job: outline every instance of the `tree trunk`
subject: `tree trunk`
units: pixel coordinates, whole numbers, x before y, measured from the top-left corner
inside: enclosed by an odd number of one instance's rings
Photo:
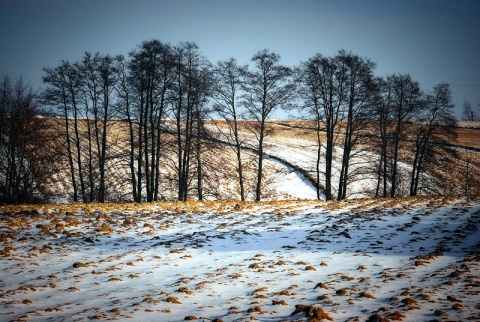
[[[106,189],[105,184],[106,161],[107,139],[108,105],[109,107],[108,94],[104,99],[104,113],[102,133],[101,152],[101,156],[100,160],[101,160],[99,167],[100,174],[99,191],[98,201],[104,204],[105,200]]]
[[[316,191],[317,199],[320,200],[320,170],[321,150],[322,145],[321,140],[321,132],[320,134],[321,128],[321,122],[320,117],[318,112],[318,108],[316,108],[317,115],[316,118],[316,122],[317,142],[318,146],[317,150],[316,169]]]
[[[143,134],[144,153],[145,171],[145,176],[146,198],[147,202],[151,202],[151,193],[150,188],[151,190],[150,179],[150,165],[149,152],[150,154],[149,147],[149,126],[148,122],[149,118],[149,112],[151,108],[149,104],[148,92],[144,100],[145,103],[143,121],[144,119]]]
[[[129,153],[129,160],[130,170],[132,189],[132,196],[134,202],[140,202],[137,191],[137,184],[135,166],[135,136],[132,118],[131,117],[129,104],[127,101],[126,105],[127,113],[127,119],[129,131],[129,142],[130,146]]]
[[[398,170],[398,160],[399,144],[400,138],[401,124],[400,117],[399,117],[395,131],[394,136],[394,143],[393,160],[392,170],[391,185],[390,196],[391,198],[395,197],[397,190],[397,184],[398,178],[397,180]]]
[[[238,130],[238,124],[235,109],[233,109],[234,134],[236,149],[237,164],[238,170],[237,168],[239,178],[240,194],[240,198],[243,203],[245,200],[244,177],[243,179],[243,169],[241,153],[241,143],[239,139]]]
[[[78,195],[76,179],[74,165],[73,153],[71,145],[70,130],[67,107],[65,99],[66,99],[64,93],[64,116],[66,135],[67,151],[70,169],[71,175],[70,173],[73,192],[73,200],[74,202],[78,202]]]
[[[74,123],[75,143],[77,152],[76,153],[78,171],[80,183],[82,199],[85,204],[87,202],[86,195],[86,190],[83,173],[82,159],[81,155],[82,151],[81,146],[81,142],[79,130],[78,119],[77,113],[78,113],[75,96],[73,89],[70,84],[70,90],[72,97],[72,106],[74,113]]]
[[[159,196],[160,174],[160,168],[161,146],[161,133],[162,135],[161,123],[162,121],[160,116],[157,121],[156,149],[156,162],[154,166],[155,167],[154,188],[154,201],[159,201],[158,196]],[[163,105],[163,96],[162,98],[162,107]]]
[[[144,145],[143,140],[144,115],[144,98],[143,93],[141,93],[140,102],[139,120],[137,132],[138,131],[137,139],[138,137],[138,145],[137,168],[137,202],[142,202],[142,180],[143,154],[143,149]]]
[[[92,139],[90,120],[88,115],[89,113],[88,106],[86,109],[86,121],[87,129],[88,151],[88,163],[89,183],[90,187],[89,192],[89,201],[92,202],[94,201],[94,189],[95,187],[93,169],[93,149],[92,145],[93,137]]]
[[[201,201],[203,200],[203,175],[202,171],[201,152],[201,148],[200,139],[198,136],[196,146],[196,151],[197,171],[197,186],[198,200]]]
[[[258,165],[257,176],[256,193],[256,197],[255,199],[257,202],[261,200],[261,189],[262,185],[263,167],[263,145],[264,137],[265,125],[265,121],[263,118],[260,125],[259,143],[258,148]]]
[[[327,133],[327,137],[325,157],[326,164],[325,173],[325,188],[326,200],[332,200],[332,172],[333,154],[333,150],[334,146],[333,142],[334,138],[333,137],[334,135],[332,127],[332,123],[327,117],[327,123],[326,127]]]

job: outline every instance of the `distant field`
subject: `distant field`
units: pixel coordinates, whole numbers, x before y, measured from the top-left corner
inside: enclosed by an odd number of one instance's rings
[[[271,123],[274,124],[274,135],[278,136],[307,138],[311,140],[316,140],[315,132],[307,129],[301,129],[301,127],[310,128],[314,128],[315,124],[311,121],[276,121]],[[480,148],[480,121],[459,121],[457,124],[458,126],[456,130],[458,135],[457,142],[450,142],[453,144],[477,148]],[[289,125],[287,126],[281,126],[283,125]]]
[[[460,127],[465,128],[480,129],[480,121],[458,121],[457,124]]]
[[[480,148],[480,122],[478,121],[472,122],[462,121],[458,123],[459,128],[457,129],[458,137],[458,144],[471,147]]]

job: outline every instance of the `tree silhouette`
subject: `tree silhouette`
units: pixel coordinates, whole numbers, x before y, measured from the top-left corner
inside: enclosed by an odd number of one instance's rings
[[[243,97],[243,104],[249,117],[256,123],[251,129],[258,143],[257,148],[258,159],[255,198],[256,202],[261,200],[263,170],[264,148],[264,141],[267,134],[267,120],[275,111],[281,107],[286,107],[292,97],[295,93],[295,85],[292,80],[293,71],[290,68],[279,64],[280,59],[279,55],[268,50],[264,49],[256,53],[251,60],[254,64],[254,69],[246,72],[246,79],[243,85],[244,94]]]

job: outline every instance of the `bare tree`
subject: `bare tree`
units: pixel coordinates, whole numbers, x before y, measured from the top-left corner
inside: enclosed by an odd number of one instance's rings
[[[77,68],[73,65],[67,62],[68,63],[64,63],[66,73],[65,74],[65,79],[67,86],[67,91],[69,96],[71,109],[73,116],[74,144],[75,145],[76,165],[80,182],[81,193],[82,199],[84,203],[88,202],[86,190],[86,185],[84,177],[84,171],[82,142],[81,123],[82,109],[79,105],[80,87],[81,79]]]
[[[407,144],[411,137],[414,128],[413,123],[418,117],[424,105],[423,95],[417,82],[413,81],[408,73],[407,75],[395,75],[389,76],[385,79],[377,79],[380,91],[375,101],[375,106],[377,117],[380,151],[380,158],[377,171],[377,181],[376,196],[391,197],[395,197],[403,194],[403,190],[399,188],[404,180],[400,175],[399,164],[401,160],[408,161],[409,150],[411,153],[411,147]],[[384,191],[380,194],[381,189]]]
[[[206,61],[204,61],[202,65],[197,69],[197,74],[195,79],[194,114],[194,119],[195,125],[193,131],[194,131],[195,151],[197,186],[197,197],[201,202],[204,198],[204,161],[202,156],[205,145],[204,142],[209,140],[210,136],[206,130],[204,120],[207,119],[210,111],[207,107],[207,103],[209,99],[212,76],[211,71]]]
[[[374,123],[378,126],[379,149],[377,149],[380,157],[377,169],[377,183],[375,193],[375,197],[387,197],[388,183],[388,165],[389,167],[388,159],[389,135],[393,122],[392,109],[392,91],[393,91],[391,82],[387,82],[384,78],[377,78],[376,81],[379,91],[375,97],[374,107],[376,112],[372,119]],[[372,146],[375,151],[376,141],[374,140]]]
[[[405,132],[409,125],[410,121],[414,119],[422,108],[422,102],[421,100],[422,94],[419,87],[418,82],[413,81],[409,75],[395,75],[388,77],[387,81],[391,82],[393,91],[392,96],[394,125],[392,136],[392,145],[393,149],[391,173],[391,184],[390,197],[395,197],[397,193],[397,186],[399,173],[398,168],[400,147],[401,143],[404,139]]]
[[[68,159],[70,179],[70,183],[73,191],[73,201],[78,202],[78,191],[75,166],[74,165],[74,159],[71,135],[71,128],[69,119],[70,103],[68,92],[67,84],[65,80],[65,63],[55,68],[43,68],[46,75],[43,76],[43,82],[49,85],[42,94],[42,100],[44,104],[49,105],[59,110],[55,114],[59,115],[63,121],[65,148],[66,146],[66,152]]]
[[[425,107],[418,119],[418,128],[415,137],[414,155],[412,165],[410,189],[410,195],[413,196],[417,195],[423,172],[434,175],[434,165],[439,156],[451,155],[453,151],[447,146],[456,140],[456,133],[454,130],[456,123],[453,114],[453,105],[451,99],[451,92],[448,84],[443,83],[435,86],[433,92],[426,97]],[[428,185],[425,181],[424,190],[428,189]]]
[[[42,81],[48,85],[42,95],[44,104],[56,107],[58,115],[64,120],[65,139],[70,168],[71,183],[73,190],[73,201],[80,201],[80,195],[83,202],[87,202],[86,186],[84,178],[82,149],[81,144],[82,137],[80,127],[81,106],[79,107],[81,78],[79,76],[78,69],[73,65],[65,60],[60,65],[55,68],[44,68],[45,74]],[[80,185],[80,192],[78,192],[78,188],[77,177]]]
[[[372,109],[371,108],[376,88],[373,79],[373,71],[375,64],[369,60],[360,57],[344,51],[340,51],[337,57],[343,64],[346,68],[344,76],[345,83],[344,87],[345,91],[345,100],[343,109],[343,113],[346,117],[344,121],[344,137],[342,163],[338,186],[338,193],[337,200],[341,200],[347,198],[347,189],[350,179],[354,173],[349,172],[353,150],[367,127],[367,122],[371,116]]]
[[[196,54],[197,46],[191,43],[183,44],[174,48],[175,66],[174,97],[173,116],[175,120],[176,130],[177,151],[178,195],[178,201],[186,201],[188,197],[188,193],[191,153],[192,145],[193,115],[192,92],[190,91],[192,78],[187,77],[191,75],[192,69],[187,69],[186,65],[192,67]]]
[[[334,58],[321,58],[319,62],[319,73],[321,81],[320,92],[324,117],[324,122],[326,134],[325,169],[325,194],[327,200],[333,200],[332,183],[332,172],[336,133],[339,124],[342,118],[341,109],[345,101],[344,81],[346,69],[342,62]]]
[[[212,96],[214,103],[213,109],[217,113],[226,121],[229,133],[226,138],[231,141],[235,151],[237,162],[237,172],[240,192],[239,192],[241,201],[245,201],[245,192],[242,159],[242,142],[239,136],[239,120],[242,112],[238,103],[241,88],[243,81],[243,76],[247,70],[247,66],[239,66],[235,58],[225,61],[219,61],[213,70],[214,82],[213,80]]]
[[[371,117],[371,108],[376,88],[373,77],[373,71],[375,64],[371,61],[341,50],[335,57],[328,58],[318,54],[303,64],[300,69],[299,81],[302,85],[300,93],[306,104],[305,106],[315,121],[317,137],[317,197],[320,198],[320,166],[322,142],[322,137],[320,133],[324,131],[326,135],[325,164],[325,196],[328,201],[333,198],[333,191],[332,172],[335,147],[337,146],[337,139],[343,137],[343,153],[339,177],[337,196],[339,200],[346,198],[348,184],[360,173],[359,169],[350,170],[351,160],[355,153],[353,151],[362,133],[367,127],[367,122]]]
[[[279,55],[268,50],[264,49],[256,53],[251,60],[254,64],[254,70],[246,72],[246,79],[242,87],[245,93],[243,96],[243,103],[246,109],[247,115],[252,118],[257,124],[251,129],[255,135],[258,142],[257,151],[258,155],[257,174],[256,193],[256,202],[261,200],[263,170],[264,146],[264,140],[267,134],[267,119],[279,108],[288,104],[290,99],[295,94],[295,85],[291,78],[293,74],[292,70],[288,67],[279,64],[280,59]]]
[[[196,161],[197,193],[199,199],[203,199],[202,179],[201,146],[204,133],[204,128],[202,122],[206,100],[207,93],[209,89],[209,82],[208,61],[199,53],[198,46],[194,43],[187,42],[174,47],[174,77],[172,97],[172,114],[174,121],[176,130],[177,160],[176,168],[178,181],[178,201],[186,201],[188,198],[188,193],[191,181],[194,177],[193,170],[194,161]]]
[[[326,132],[325,167],[325,198],[330,201],[333,197],[332,188],[332,176],[333,158],[338,128],[342,118],[342,108],[346,101],[345,85],[346,69],[345,62],[338,57],[330,58],[318,54],[307,62],[307,71],[308,78],[306,78],[309,89],[310,96],[309,100],[313,103],[314,113],[316,120],[318,143],[317,168],[317,178],[319,178],[320,148],[321,150],[320,133],[320,127]],[[319,189],[317,186],[317,195]]]
[[[93,154],[94,154],[93,146],[94,142],[94,137],[98,137],[98,107],[100,96],[99,82],[97,71],[97,67],[99,59],[98,53],[94,58],[90,53],[85,53],[82,62],[75,63],[75,67],[79,73],[80,83],[80,100],[84,108],[83,112],[85,120],[88,151],[87,156],[87,164],[88,172],[87,179],[89,183],[89,202],[93,202],[95,199],[95,193],[97,180],[95,180],[94,169],[98,166],[93,164],[94,160]],[[94,114],[94,118],[93,122],[95,126],[95,133],[94,133],[90,119],[91,114]],[[97,138],[97,143],[99,142]]]
[[[74,64],[78,71],[80,79],[80,99],[84,106],[83,112],[85,120],[88,150],[88,156],[86,161],[88,170],[89,192],[89,201],[105,202],[106,194],[106,186],[105,186],[107,154],[107,142],[108,130],[113,124],[114,110],[112,107],[114,99],[113,95],[113,91],[116,80],[116,72],[113,58],[108,55],[103,56],[98,53],[94,55],[86,51],[81,62]]]
[[[43,81],[49,86],[43,93],[43,100],[45,104],[57,107],[58,114],[64,121],[64,131],[68,158],[70,166],[71,183],[73,188],[73,200],[78,201],[77,177],[80,185],[80,196],[84,202],[91,202],[96,201],[105,202],[106,194],[106,185],[107,139],[109,125],[113,116],[112,101],[114,100],[113,93],[116,72],[114,70],[113,58],[107,55],[85,53],[81,61],[73,64],[63,61],[57,68],[44,68],[45,74]]]
[[[133,201],[137,202],[141,202],[141,196],[137,189],[138,189],[137,182],[137,175],[135,166],[136,156],[136,145],[135,134],[136,132],[135,113],[133,109],[134,89],[130,86],[128,62],[124,56],[120,55],[115,57],[115,61],[117,76],[117,81],[115,88],[117,99],[116,109],[119,115],[127,122],[128,128],[128,163],[130,175],[129,182],[132,188],[131,192]]]
[[[317,199],[321,199],[321,194],[320,177],[321,173],[320,164],[321,160],[323,119],[323,111],[321,103],[321,79],[319,71],[319,57],[318,55],[305,62],[301,63],[300,67],[296,69],[296,79],[299,84],[298,91],[304,103],[301,108],[304,111],[308,114],[307,117],[309,119],[313,116],[315,126],[317,150],[316,161],[316,189]]]
[[[477,114],[470,103],[471,102],[465,101],[463,105],[463,116],[464,120],[469,121],[474,121],[478,120],[478,118]]]
[[[55,159],[55,151],[49,143],[53,139],[50,121],[42,116],[45,112],[38,107],[33,91],[20,78],[13,83],[8,76],[4,76],[0,83],[0,203],[49,202],[48,197],[45,193],[45,186],[49,177],[54,171]]]
[[[162,137],[164,129],[163,123],[167,113],[169,92],[173,81],[172,68],[173,64],[172,47],[157,40],[145,42],[137,50],[130,53],[129,74],[127,80],[130,91],[124,85],[121,91],[122,99],[127,109],[125,110],[130,130],[130,148],[137,151],[131,153],[130,160],[137,159],[136,175],[132,175],[132,182],[138,186],[134,188],[135,200],[138,202],[142,200],[143,182],[145,179],[146,201],[157,201],[159,197],[160,164]],[[133,142],[135,137],[136,143]]]

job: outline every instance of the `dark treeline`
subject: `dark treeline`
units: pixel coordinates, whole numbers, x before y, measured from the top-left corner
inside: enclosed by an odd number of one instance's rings
[[[2,79],[0,103],[0,203],[45,202],[55,198],[46,192],[63,166],[71,195],[62,197],[69,201],[92,202],[159,201],[164,199],[162,192],[164,181],[176,189],[176,199],[183,201],[190,199],[204,200],[207,190],[206,183],[213,180],[212,172],[225,170],[212,166],[206,156],[218,143],[218,127],[215,132],[206,120],[221,118],[228,127],[221,129],[222,139],[235,154],[235,169],[231,175],[238,184],[238,199],[245,201],[248,196],[257,201],[263,197],[264,143],[271,131],[269,120],[280,108],[295,114],[316,137],[317,153],[315,172],[318,198],[342,200],[351,196],[351,185],[367,180],[374,184],[364,188],[362,192],[377,197],[415,196],[419,194],[450,194],[479,195],[471,183],[478,170],[469,160],[460,162],[469,170],[454,177],[451,170],[459,156],[448,145],[455,141],[453,107],[449,85],[442,83],[425,93],[409,75],[374,76],[375,62],[342,50],[331,58],[318,54],[293,68],[281,64],[279,54],[263,49],[252,56],[251,65],[240,66],[234,58],[213,64],[204,57],[195,43],[172,45],[153,40],[144,42],[126,57],[87,53],[77,62],[61,61],[58,66],[44,68],[43,81],[47,88],[35,96],[20,79],[14,84],[7,76]],[[246,119],[255,144],[248,149],[255,151],[255,176],[249,179],[245,174],[245,141],[240,132]],[[111,162],[124,162],[122,174],[112,173]],[[118,187],[128,187],[127,191],[108,184],[108,177],[121,178]]]

